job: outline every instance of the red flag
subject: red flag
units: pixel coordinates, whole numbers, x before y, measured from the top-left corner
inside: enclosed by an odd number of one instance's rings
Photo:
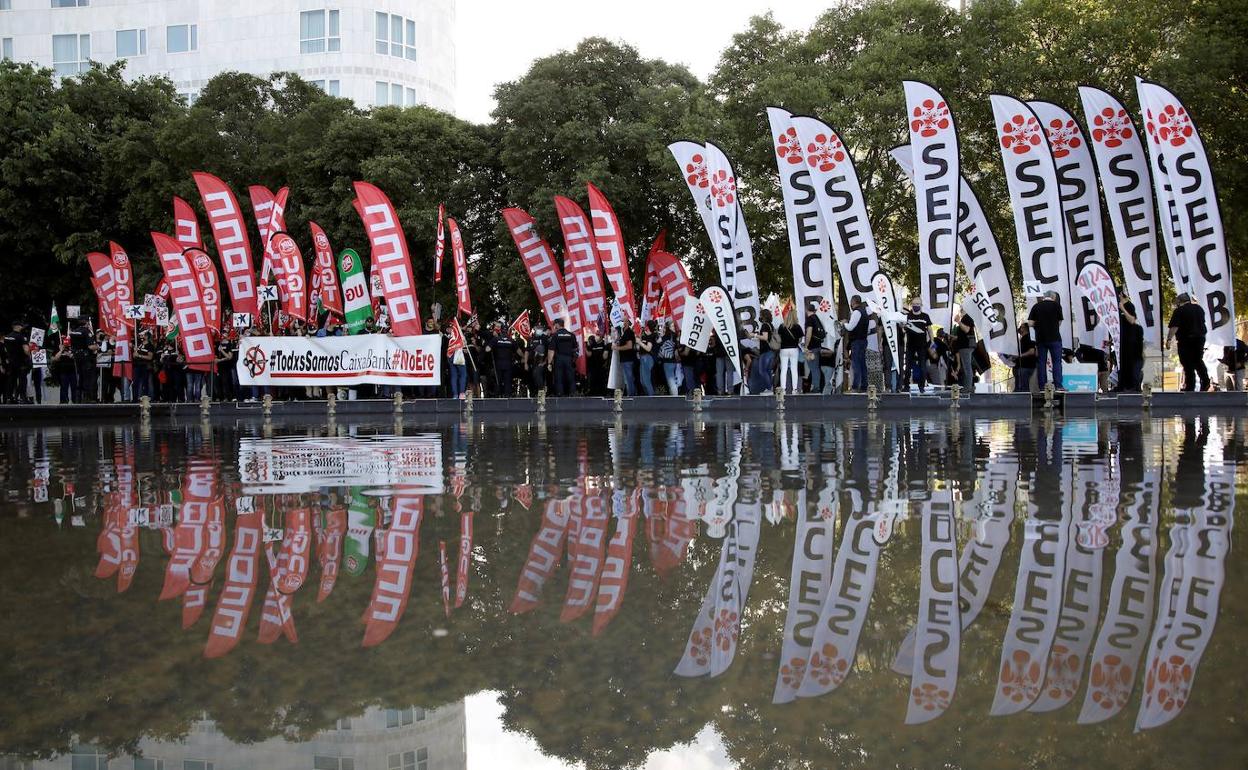
[[[169,286],[174,314],[178,323],[178,333],[187,362],[196,370],[209,371],[215,362],[215,356],[211,330],[203,304],[198,280],[190,261],[174,239],[162,233],[152,232],[151,236],[166,280]]]
[[[115,280],[112,262],[106,254],[95,252],[86,254],[91,273],[91,282],[97,297],[100,325],[108,334],[113,335],[117,334],[117,328],[120,324],[120,320],[117,316],[117,308]]]
[[[286,595],[294,594],[303,584],[307,576],[309,564],[309,555],[311,548],[311,514],[308,508],[298,508],[287,511],[285,531],[282,548],[283,554],[286,558],[280,562],[278,572],[274,580],[277,590]]]
[[[266,284],[275,279],[279,292],[279,301],[286,303],[286,289],[282,275],[278,273],[277,259],[274,249],[274,237],[277,233],[286,231],[284,213],[290,189],[283,187],[273,196],[271,204],[268,208],[268,222],[263,239],[263,246],[262,250],[264,257],[261,273],[261,282]]]
[[[324,230],[316,222],[309,222],[315,254],[315,262],[312,274],[308,306],[310,310],[315,310],[318,297],[322,307],[340,318],[344,317],[343,300],[339,285],[338,273],[335,264],[333,251]]]
[[[564,543],[568,535],[569,516],[568,502],[551,498],[547,502],[541,529],[533,538],[528,556],[522,570],[515,594],[508,610],[513,614],[521,614],[531,611],[538,605],[543,587],[556,568],[561,558]]]
[[[457,575],[455,607],[460,607],[466,599],[468,590],[469,568],[472,550],[473,534],[473,511],[463,511],[461,515],[461,534],[459,544],[459,556],[457,566]]]
[[[183,248],[203,248],[203,242],[196,215],[191,205],[186,200],[174,195],[173,200],[174,224],[174,237]]]
[[[565,277],[565,281],[574,282],[580,306],[581,329],[589,329],[602,314],[606,305],[605,291],[601,269],[591,232],[590,220],[578,204],[564,196],[555,196],[554,200],[565,244],[565,262],[571,275]]]
[[[466,341],[461,327],[457,318],[452,318],[450,326],[451,335],[448,341],[447,352],[447,356],[452,356],[457,352],[466,346]]]
[[[444,231],[445,209],[444,204],[439,204],[438,211],[435,246],[435,275],[434,282],[437,283],[441,281],[443,259],[445,250],[445,238]]]
[[[221,330],[222,319],[221,312],[221,295],[219,289],[219,281],[216,270],[208,254],[201,249],[193,247],[185,249],[184,254],[190,262],[198,283],[200,291],[201,300],[209,327],[219,334]]]
[[[675,328],[681,330],[686,298],[694,295],[693,287],[683,265],[677,257],[664,251],[653,251],[648,261],[647,274],[647,283],[652,273],[661,288],[663,299],[670,310]],[[646,301],[651,302],[648,296]]]
[[[267,282],[272,274],[272,265],[268,250],[268,243],[274,231],[272,225],[275,201],[275,196],[268,188],[258,185],[248,186],[248,193],[260,237],[261,251],[263,258],[261,269],[261,282]],[[285,230],[284,213],[280,218],[278,230]]]
[[[527,342],[532,335],[529,310],[525,309],[513,322],[509,327],[509,331],[516,333]]]
[[[354,187],[360,206],[361,217],[370,240],[372,261],[379,275],[389,314],[392,333],[396,336],[415,336],[423,333],[418,298],[406,239],[391,201],[378,187],[366,182],[355,182]]]
[[[469,289],[466,256],[461,234],[456,221],[452,218],[448,218],[447,223],[451,240],[455,272],[457,303],[457,311],[469,315],[473,313]]]
[[[362,646],[372,647],[382,642],[392,634],[403,614],[410,594],[413,573],[419,546],[419,531],[423,509],[423,497],[396,495],[394,499],[394,519],[379,542],[376,577],[372,596],[365,616],[366,628]]]
[[[262,525],[259,513],[239,513],[235,520],[234,545],[227,562],[224,586],[218,599],[208,640],[204,653],[204,658],[218,658],[230,652],[238,643],[245,628],[258,581],[260,565],[259,558],[262,542]]]
[[[507,208],[501,212],[523,261],[548,324],[553,327],[555,320],[563,317],[566,308],[563,278],[554,260],[550,247],[537,231],[535,220],[524,210],[517,208]]]
[[[133,277],[129,258],[123,248],[110,240],[109,245],[114,277],[119,328],[116,335],[113,371],[114,375],[132,379],[133,375],[133,368],[131,350],[132,339],[131,324],[125,317],[125,309],[128,305],[135,304],[135,296],[133,286]]]
[[[439,561],[442,597],[446,617],[449,618],[451,613],[450,600],[450,594],[449,571],[447,560],[446,544],[445,541],[439,541]]]
[[[634,536],[636,531],[637,515],[628,515],[616,519],[616,529],[607,546],[607,553],[599,583],[592,627],[592,636],[599,636],[619,611],[622,605],[631,569]]]
[[[380,320],[380,305],[383,298],[383,292],[377,263],[372,258],[370,252],[369,265],[369,293],[373,319]],[[355,199],[352,204],[359,217],[363,220],[364,212],[359,200]]]
[[[308,320],[308,310],[306,303],[304,266],[302,254],[293,239],[286,232],[274,232],[270,238],[271,262],[282,299],[283,310],[288,316],[302,320]]]
[[[258,300],[255,287],[255,278],[251,252],[245,224],[237,201],[231,190],[216,176],[196,171],[193,175],[212,228],[219,259],[226,278],[233,310],[258,316]]]
[[[278,577],[286,567],[291,555],[284,550],[278,556],[271,545],[266,544],[265,553],[270,575],[270,581],[262,608],[262,613],[258,639],[261,644],[273,644],[280,636],[284,636],[292,643],[297,643],[298,639],[294,624],[293,614],[290,608],[291,597],[277,590]]]
[[[335,585],[338,574],[343,538],[347,530],[347,510],[341,506],[336,506],[328,513],[326,526],[318,531],[317,554],[321,572],[321,578],[317,598],[318,603],[323,602],[331,593]]]
[[[616,299],[621,304],[630,320],[638,320],[638,315],[627,260],[627,253],[617,217],[604,195],[592,184],[587,184],[594,242],[603,271]]]

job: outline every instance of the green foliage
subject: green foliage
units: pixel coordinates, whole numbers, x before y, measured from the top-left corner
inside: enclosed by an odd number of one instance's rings
[[[189,171],[203,169],[220,175],[244,198],[247,184],[292,187],[287,226],[307,252],[309,219],[325,227],[335,248],[367,246],[350,198],[353,179],[375,181],[393,198],[406,229],[423,300],[452,303],[451,282],[430,286],[435,209],[443,200],[464,229],[476,302],[489,314],[537,307],[527,276],[497,213],[505,205],[527,208],[557,251],[561,241],[550,196],[563,194],[585,203],[585,181],[595,182],[613,202],[627,241],[634,284],[640,284],[645,250],[662,227],[701,285],[717,275],[702,227],[665,145],[678,138],[713,139],[734,159],[763,292],[791,287],[787,239],[764,109],[771,104],[820,117],[840,131],[855,160],[883,261],[903,285],[917,278],[913,193],[886,151],[906,139],[902,78],[930,81],[947,97],[958,121],[964,170],[978,191],[1016,280],[1019,272],[988,94],[995,92],[1054,101],[1079,115],[1076,88],[1081,82],[1105,87],[1134,108],[1134,75],[1162,81],[1185,101],[1211,153],[1233,265],[1239,268],[1248,242],[1248,220],[1232,214],[1248,206],[1248,127],[1239,119],[1248,69],[1248,18],[1238,0],[1175,3],[1170,0],[977,0],[962,14],[940,0],[853,0],[833,5],[808,30],[784,30],[769,16],[756,17],[732,41],[706,84],[679,65],[641,57],[633,47],[596,38],[535,62],[524,77],[498,85],[492,123],[478,126],[426,108],[360,110],[285,72],[266,78],[227,72],[211,80],[193,106],[185,105],[166,79],[125,80],[119,63],[58,82],[50,71],[0,62],[0,265],[13,266],[0,290],[6,314],[42,317],[51,299],[92,304],[84,254],[117,239],[134,255],[140,293],[154,285],[157,270],[146,233],[171,228],[169,196],[178,194],[199,205]]]

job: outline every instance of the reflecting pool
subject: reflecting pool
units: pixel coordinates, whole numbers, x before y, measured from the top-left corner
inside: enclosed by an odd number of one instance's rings
[[[1232,523],[1248,422],[1231,416],[1156,419],[872,419],[824,421],[577,420],[335,424],[0,427],[0,768],[419,770],[509,767],[960,767],[1238,768],[1248,766],[1246,574]]]

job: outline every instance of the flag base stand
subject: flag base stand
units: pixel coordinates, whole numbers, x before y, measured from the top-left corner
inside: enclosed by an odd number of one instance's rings
[[[960,401],[962,397],[961,392],[961,385],[955,384],[950,387],[950,404],[951,410],[956,411],[960,405]]]
[[[403,395],[401,391],[396,391],[393,401],[394,405],[394,412],[397,414],[401,414],[403,410]]]
[[[537,412],[539,416],[544,416],[546,412],[546,403],[547,389],[543,388],[537,393],[536,402]]]
[[[616,414],[620,414],[622,412],[623,404],[623,391],[620,389],[615,389],[614,394],[613,409]]]
[[[1146,382],[1141,385],[1142,406],[1143,410],[1147,412],[1151,409],[1151,403],[1153,388],[1151,383]]]
[[[868,412],[875,412],[878,408],[880,399],[880,395],[875,385],[869,385],[867,390]]]

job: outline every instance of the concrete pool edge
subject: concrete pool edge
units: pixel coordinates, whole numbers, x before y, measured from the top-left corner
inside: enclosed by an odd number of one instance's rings
[[[697,414],[712,417],[752,416],[786,413],[807,418],[821,414],[864,415],[873,410],[865,394],[818,395],[806,394],[778,398],[774,396],[707,396],[698,403],[687,397],[647,396],[621,399],[618,412],[636,417],[648,414],[667,417]],[[1103,394],[1077,393],[1059,394],[1052,411],[1069,414],[1160,414],[1239,410],[1248,408],[1248,392],[1185,393],[1181,392],[1153,392],[1147,401],[1141,394]],[[892,418],[917,413],[927,415],[965,413],[988,417],[994,414],[1016,415],[1045,410],[1042,396],[1011,394],[978,394],[954,400],[946,394],[940,396],[880,395],[874,411]],[[51,405],[0,405],[0,422],[40,424],[64,421],[138,421],[143,417],[139,404],[59,404]],[[395,415],[397,407],[405,418],[438,418],[467,413],[467,402],[451,399],[412,399],[397,403],[387,400],[335,401],[334,414],[337,421],[381,418]],[[265,415],[263,403],[211,402],[206,413],[200,403],[154,403],[149,410],[151,419],[263,420]],[[470,408],[474,418],[536,416],[543,410],[543,403],[531,398],[489,398],[473,400]],[[617,411],[615,399],[590,397],[551,398],[544,401],[544,415],[613,416]],[[329,407],[325,400],[273,401],[268,417],[328,417]]]

